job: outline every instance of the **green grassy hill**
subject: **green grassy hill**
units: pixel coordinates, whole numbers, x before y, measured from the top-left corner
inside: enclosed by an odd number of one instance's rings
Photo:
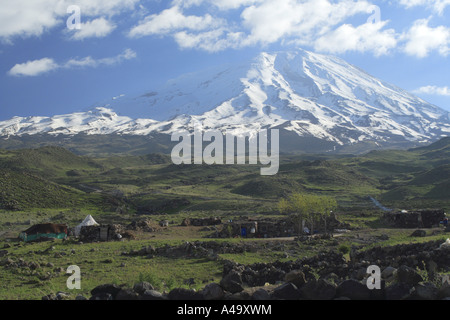
[[[260,166],[243,166],[173,165],[169,156],[161,154],[143,155],[119,155],[107,157],[95,157],[80,156],[60,147],[49,147],[10,151],[0,150],[0,168],[3,174],[0,180],[3,184],[2,197],[5,208],[23,208],[70,207],[94,199],[103,210],[114,210],[119,206],[126,206],[131,211],[150,211],[177,212],[185,210],[199,211],[203,210],[273,212],[279,199],[293,192],[330,195],[336,198],[340,204],[349,207],[361,202],[372,205],[366,198],[370,195],[395,206],[395,202],[433,201],[445,207],[449,204],[448,190],[450,167],[450,139],[444,139],[427,147],[402,151],[398,150],[374,151],[361,156],[318,156],[316,161],[312,155],[292,156],[281,156],[280,172],[275,176],[260,176]]]
[[[73,207],[82,205],[81,200],[82,195],[79,191],[63,186],[57,184],[38,176],[22,171],[16,171],[5,169],[0,169],[0,208],[11,210],[22,210],[32,208],[56,208]]]

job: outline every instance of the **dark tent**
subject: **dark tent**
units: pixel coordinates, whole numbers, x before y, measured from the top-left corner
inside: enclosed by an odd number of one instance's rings
[[[60,224],[39,224],[31,227],[25,231],[20,234],[19,236],[23,241],[27,242],[46,239],[65,239],[68,233],[67,226]]]

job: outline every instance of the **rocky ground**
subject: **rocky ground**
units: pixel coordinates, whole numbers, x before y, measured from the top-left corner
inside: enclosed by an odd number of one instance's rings
[[[335,251],[323,252],[313,257],[287,262],[261,263],[250,265],[243,265],[224,260],[223,278],[219,283],[210,283],[200,290],[177,288],[167,292],[157,292],[151,283],[143,282],[137,284],[132,288],[121,287],[114,284],[101,285],[92,290],[90,297],[78,296],[77,300],[335,300],[450,300],[450,243],[433,241],[419,244],[408,244],[389,247],[377,247],[362,252],[352,247],[351,260],[347,261],[342,254]],[[151,246],[129,252],[122,252],[123,255],[138,255],[145,256],[164,255],[168,256],[190,254],[212,259],[219,259],[217,254],[223,252],[232,252],[251,249],[238,244],[207,242],[195,242],[173,247],[164,247],[156,249]],[[381,290],[370,290],[367,285],[367,268],[372,265],[377,265],[381,270]],[[62,300],[67,298],[68,294],[60,292],[43,297],[46,300]]]

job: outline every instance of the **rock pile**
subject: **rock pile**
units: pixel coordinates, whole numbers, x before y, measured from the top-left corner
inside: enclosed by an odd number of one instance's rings
[[[170,257],[180,257],[182,256],[198,258],[205,258],[218,259],[218,254],[223,254],[227,253],[234,254],[238,254],[246,252],[257,252],[260,247],[257,243],[236,243],[217,242],[213,241],[207,242],[197,241],[195,242],[186,242],[178,246],[171,246],[167,245],[162,247],[155,248],[152,246],[143,247],[139,250],[132,250],[129,252],[123,252],[122,255],[131,256],[143,256],[154,255]]]
[[[212,217],[208,218],[196,218],[198,219],[192,218],[187,218],[182,221],[181,225],[184,226],[199,226],[197,227],[206,226],[214,226],[222,224],[222,223],[221,219],[215,217]]]
[[[141,232],[150,232],[150,233],[159,231],[160,227],[154,221],[147,219],[143,219],[145,220],[136,220],[131,222],[126,228],[128,230],[136,231]]]
[[[114,225],[90,226],[83,226],[80,231],[79,240],[84,243],[90,243],[100,241],[114,241],[121,240],[126,232],[125,228],[119,224],[112,224]]]
[[[200,290],[181,288],[176,288],[166,292],[159,292],[149,282],[142,282],[137,284],[132,288],[123,287],[113,284],[100,285],[92,290],[90,300],[220,300],[261,300],[265,301],[272,300],[429,300],[450,299],[450,283],[448,279],[438,286],[430,282],[424,282],[421,276],[413,269],[406,266],[402,266],[395,270],[395,280],[386,288],[386,280],[383,279],[381,290],[371,290],[367,287],[366,282],[353,279],[348,279],[337,282],[322,278],[308,278],[306,274],[299,270],[295,270],[285,274],[283,281],[271,286],[267,285],[256,287],[248,287],[242,272],[237,271],[233,268],[229,273],[225,275],[220,283],[210,283]],[[51,296],[55,300],[62,300],[55,295],[49,295],[42,298],[48,300]],[[88,298],[78,296],[76,300],[88,300]]]
[[[357,265],[365,261],[369,261],[383,268],[390,266],[397,268],[402,265],[407,265],[413,268],[417,268],[418,267],[423,269],[425,265],[429,270],[432,266],[445,272],[450,271],[450,250],[440,249],[443,242],[443,240],[429,242],[399,245],[388,247],[377,247],[361,252],[356,253],[353,257],[353,262]]]
[[[387,212],[384,216],[385,220],[393,226],[397,228],[431,228],[434,226],[438,226],[440,222],[445,218],[445,214],[444,210],[417,210],[419,211],[405,212]]]
[[[99,241],[100,234],[100,230],[98,226],[83,226],[80,231],[79,237],[80,241],[87,243],[89,243]]]

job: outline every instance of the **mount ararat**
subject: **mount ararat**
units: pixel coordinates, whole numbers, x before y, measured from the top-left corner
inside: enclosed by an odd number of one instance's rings
[[[313,53],[303,50],[290,52],[262,53],[252,60],[238,65],[222,66],[181,76],[169,82],[159,90],[148,91],[136,96],[121,95],[89,111],[49,117],[16,117],[0,122],[0,136],[5,139],[33,136],[63,137],[70,138],[78,135],[97,136],[111,135],[124,137],[128,136],[157,137],[168,135],[181,130],[192,130],[200,125],[204,130],[216,129],[237,135],[267,129],[281,129],[281,150],[310,152],[337,150],[350,150],[356,146],[366,146],[360,149],[378,147],[415,146],[436,141],[449,135],[450,129],[450,113],[417,97],[406,91],[375,78],[358,68],[337,57]]]

